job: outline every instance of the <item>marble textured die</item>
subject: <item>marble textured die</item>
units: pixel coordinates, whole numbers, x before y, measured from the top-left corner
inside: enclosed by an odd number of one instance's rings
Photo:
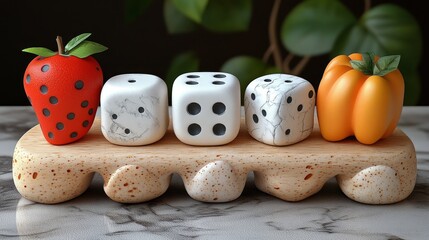
[[[313,130],[315,98],[315,91],[311,83],[304,79],[293,75],[283,74],[270,74],[258,78],[254,80],[247,86],[244,99],[245,115],[246,123],[249,134],[258,141],[271,145],[283,146],[293,144],[303,140],[309,136]]]
[[[167,86],[163,80],[156,76],[148,74],[121,74],[111,78],[104,84],[101,94],[101,128],[104,136],[110,143],[121,145],[144,145],[153,143],[161,139],[164,135],[167,129],[169,123]]]
[[[176,78],[173,84],[172,91],[172,119],[174,132],[179,140],[184,143],[191,145],[205,146],[226,144],[234,140],[238,133],[240,128],[240,109],[241,105],[240,98],[240,85],[238,79],[234,76],[230,74],[221,72],[191,72],[180,75]]]

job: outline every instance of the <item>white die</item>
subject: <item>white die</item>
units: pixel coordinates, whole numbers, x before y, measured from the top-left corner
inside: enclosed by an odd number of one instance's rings
[[[165,134],[169,123],[167,86],[163,80],[156,76],[148,74],[122,74],[110,78],[104,85],[101,92],[101,98],[100,102],[101,110],[101,127],[103,135],[109,142],[120,145],[144,145],[156,142],[162,138]]]
[[[292,144],[300,141],[308,137],[311,133],[313,129],[315,98],[315,92],[313,86],[307,80],[293,75],[283,74],[270,74],[258,78],[254,80],[247,86],[244,97],[245,117],[246,126],[250,135],[257,140],[266,144],[282,146]]]
[[[240,85],[238,79],[234,76],[230,74],[221,72],[192,72],[180,75],[174,81],[172,89],[172,119],[174,131],[178,139],[184,143],[191,145],[209,146],[210,145],[221,145],[226,144],[234,140],[238,133],[240,126],[240,109],[241,105],[240,98]]]

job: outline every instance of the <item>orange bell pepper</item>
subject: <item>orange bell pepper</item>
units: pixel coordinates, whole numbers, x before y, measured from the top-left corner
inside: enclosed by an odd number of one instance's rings
[[[318,88],[317,105],[317,114],[320,130],[323,138],[329,141],[339,141],[350,136],[355,136],[358,141],[364,144],[372,144],[383,138],[390,136],[396,127],[402,112],[404,93],[404,80],[402,74],[397,68],[401,56],[388,56],[379,58],[370,53],[366,54],[354,53],[348,56],[344,55],[340,55],[332,59],[326,68]]]

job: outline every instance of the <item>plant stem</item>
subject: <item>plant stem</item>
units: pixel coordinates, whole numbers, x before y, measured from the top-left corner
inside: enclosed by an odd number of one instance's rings
[[[64,53],[64,47],[63,43],[62,38],[61,36],[57,36],[56,40],[58,49],[58,53],[59,55],[63,55]]]
[[[265,52],[263,56],[263,60],[266,64],[267,63],[269,58],[271,55],[273,51],[273,49],[271,45],[270,45]]]
[[[286,73],[290,73],[291,71],[290,65],[293,58],[294,58],[294,54],[290,53],[286,56],[286,57],[283,63],[283,67],[282,68],[285,74]]]
[[[283,72],[286,73],[290,73],[294,75],[299,75],[302,71],[310,59],[310,56],[304,56],[292,70],[291,65],[292,59],[296,56],[290,52],[286,57],[283,62],[282,60],[281,51],[279,47],[277,36],[276,22],[278,15],[279,9],[281,4],[281,0],[275,0],[271,13],[269,21],[269,26],[268,30],[270,45],[264,54],[263,59],[264,62],[267,62],[268,58],[272,55],[274,60],[275,66]],[[368,2],[371,0],[364,0]]]
[[[281,2],[281,0],[275,0],[274,3],[271,13],[269,21],[269,30],[268,34],[269,34],[270,45],[269,49],[270,49],[274,59],[274,62],[277,68],[282,69],[282,58],[280,49],[278,45],[276,23],[280,6]]]
[[[304,56],[294,68],[291,72],[293,75],[299,75],[301,73],[305,66],[308,62],[310,59],[310,57],[308,56]]]
[[[365,4],[364,8],[364,12],[366,12],[370,9],[371,5],[371,0],[364,0]]]

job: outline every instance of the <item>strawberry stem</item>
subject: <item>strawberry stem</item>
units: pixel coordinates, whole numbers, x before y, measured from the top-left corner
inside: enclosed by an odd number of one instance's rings
[[[63,55],[64,53],[64,47],[63,43],[62,38],[61,36],[57,36],[56,40],[58,49],[58,54]]]

